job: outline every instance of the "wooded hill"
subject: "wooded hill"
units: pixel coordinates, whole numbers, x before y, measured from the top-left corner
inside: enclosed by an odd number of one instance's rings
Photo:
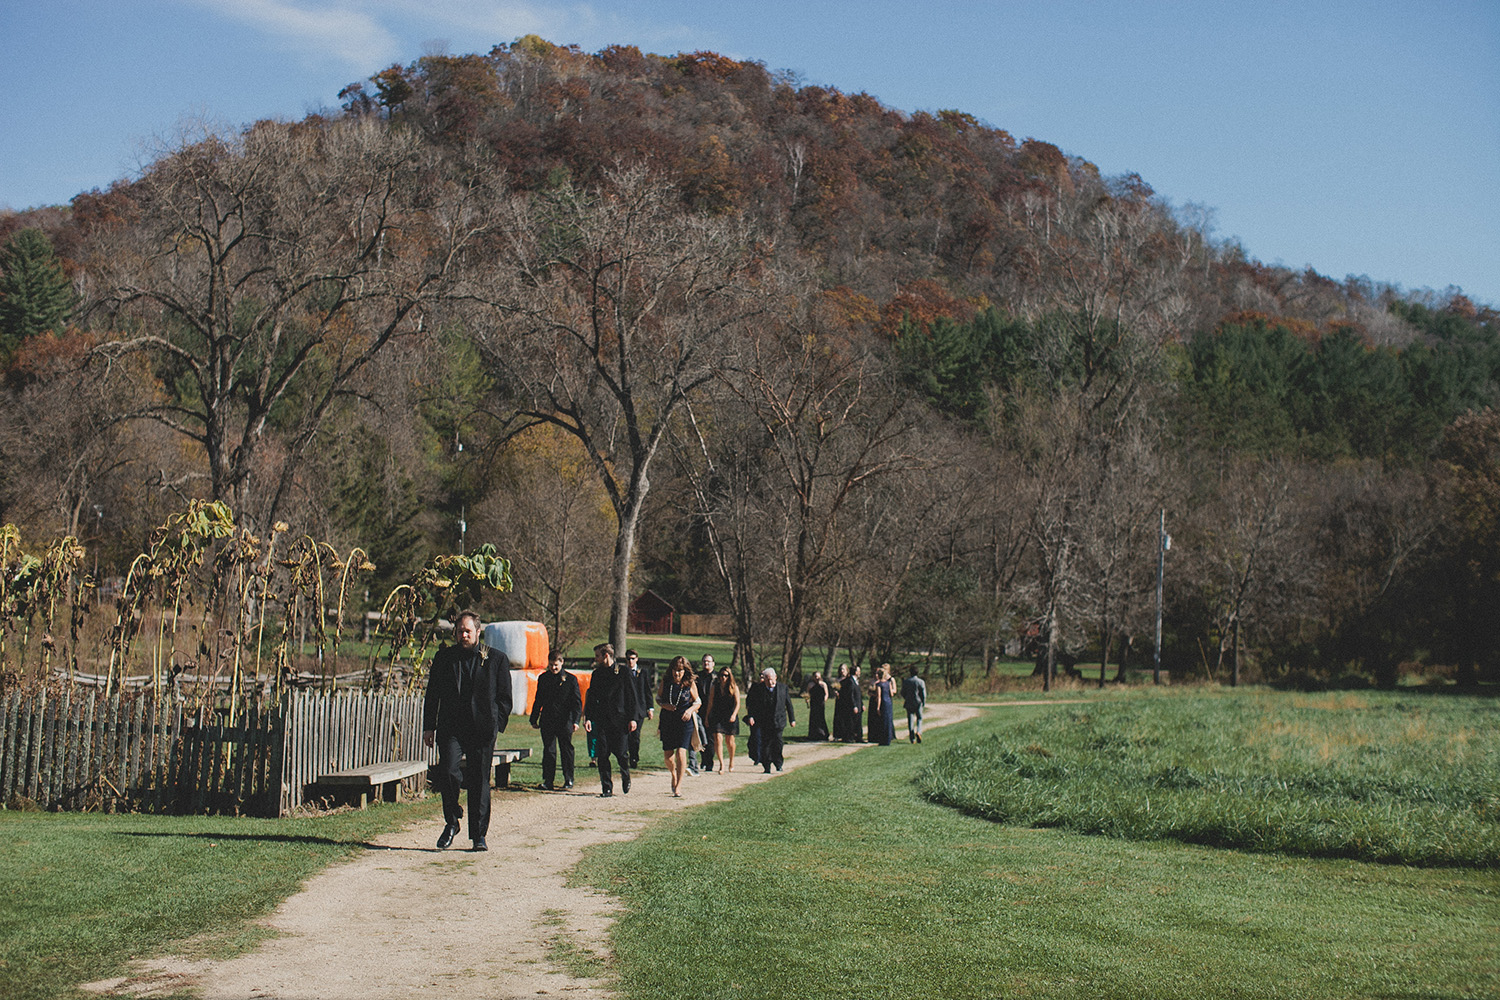
[[[661,57],[618,45],[592,55],[529,37],[482,55],[425,57],[344,89],[342,110],[182,141],[135,178],[50,208],[0,218],[0,355],[5,371],[0,514],[37,543],[66,532],[99,549],[106,576],[185,495],[224,499],[262,531],[273,522],[371,552],[377,595],[434,552],[490,540],[515,560],[517,591],[492,613],[544,620],[564,647],[610,620],[621,634],[626,599],[650,586],[682,612],[731,613],[744,656],[771,643],[794,673],[805,645],[838,645],[857,658],[902,659],[921,649],[951,676],[1017,642],[1053,665],[1088,655],[1100,674],[1150,658],[1159,511],[1171,531],[1164,665],[1186,675],[1396,679],[1402,669],[1494,676],[1500,639],[1500,347],[1494,310],[1463,298],[1265,266],[1212,234],[1208,210],[1173,206],[1138,176],[1104,177],[1091,163],[952,111],[907,113],[706,52]]]

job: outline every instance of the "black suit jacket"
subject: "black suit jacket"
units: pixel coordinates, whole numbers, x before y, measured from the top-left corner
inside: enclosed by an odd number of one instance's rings
[[[778,681],[774,689],[758,683],[752,686],[747,697],[747,716],[754,719],[757,726],[769,725],[778,730],[785,728],[789,722],[795,722],[795,716],[789,689],[784,682]]]
[[[628,729],[629,723],[637,719],[637,689],[632,680],[628,666],[617,664],[608,666],[598,666],[593,669],[585,703],[585,716],[591,723],[612,728]]]
[[[851,712],[858,713],[862,706],[862,698],[858,679],[852,675],[838,680],[837,702]]]
[[[456,736],[463,743],[492,741],[497,733],[505,730],[512,707],[511,666],[506,655],[481,643],[470,651],[455,645],[440,650],[431,664],[424,700],[424,730],[436,730],[439,734]]]
[[[644,721],[649,713],[654,710],[655,700],[655,681],[654,670],[649,671],[643,667],[638,667],[631,679],[635,689],[636,707],[635,719],[638,725]]]
[[[579,724],[581,719],[582,707],[579,682],[575,676],[565,669],[556,674],[548,670],[539,675],[535,694],[530,714],[530,723],[534,726],[546,725],[550,729],[570,728]]]

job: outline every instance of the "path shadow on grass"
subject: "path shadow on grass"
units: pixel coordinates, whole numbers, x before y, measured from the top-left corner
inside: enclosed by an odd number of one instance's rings
[[[246,841],[311,844],[344,847],[359,847],[372,852],[388,851],[430,853],[442,851],[434,847],[408,847],[306,835],[187,832],[117,831],[112,835],[126,837],[188,838],[214,841]]]
[[[312,844],[342,847],[361,847],[371,850],[401,850],[405,848],[393,848],[364,841],[344,840],[328,837],[307,835],[189,832],[122,831],[117,831],[112,835],[124,837],[163,838],[184,838],[214,841],[247,841],[281,843]]]

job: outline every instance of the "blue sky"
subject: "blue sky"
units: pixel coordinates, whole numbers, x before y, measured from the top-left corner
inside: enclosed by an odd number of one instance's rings
[[[593,52],[616,42],[663,54],[708,49],[795,73],[805,82],[867,92],[899,110],[961,109],[1018,137],[1043,139],[1096,163],[1107,174],[1137,172],[1173,203],[1211,207],[1218,238],[1237,238],[1253,257],[1339,278],[1355,273],[1411,289],[1459,286],[1474,299],[1500,306],[1500,0],[1283,0],[1171,2],[995,0],[840,0],[621,0],[582,4],[459,0],[2,0],[0,15],[0,208],[59,203],[139,169],[189,120],[237,124],[335,106],[342,86],[431,51],[480,52],[528,33]]]

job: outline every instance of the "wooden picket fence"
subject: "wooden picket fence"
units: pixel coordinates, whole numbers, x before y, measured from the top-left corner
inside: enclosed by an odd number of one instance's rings
[[[422,696],[356,692],[290,694],[274,707],[244,699],[231,719],[223,698],[210,707],[187,709],[170,693],[123,692],[107,698],[95,690],[57,693],[39,690],[0,697],[0,806],[30,804],[49,810],[128,810],[280,816],[304,804],[319,774],[388,760],[436,758],[421,745]]]
[[[399,760],[426,760],[429,764],[436,763],[436,751],[422,747],[422,694],[395,695],[370,692],[297,692],[286,697],[285,748],[278,815],[303,804],[308,791],[318,775],[379,762]],[[425,776],[417,777],[408,792],[425,787]]]

